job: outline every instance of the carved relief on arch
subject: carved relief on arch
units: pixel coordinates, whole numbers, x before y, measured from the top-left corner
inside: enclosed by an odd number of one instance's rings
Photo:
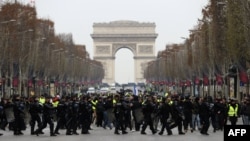
[[[137,45],[132,43],[128,44],[124,44],[118,43],[120,44],[113,44],[112,47],[112,55],[116,55],[114,54],[116,53],[118,49],[123,48],[127,48],[131,49],[131,50],[135,56],[137,52],[136,46]]]
[[[110,46],[96,46],[96,54],[109,54],[110,52]]]
[[[151,45],[140,45],[139,48],[139,53],[146,54],[152,54],[153,52],[153,46]]]

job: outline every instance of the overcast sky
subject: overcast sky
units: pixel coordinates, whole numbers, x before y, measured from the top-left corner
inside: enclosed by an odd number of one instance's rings
[[[165,49],[166,44],[177,43],[183,43],[184,41],[181,37],[189,37],[189,30],[193,28],[197,23],[199,18],[201,18],[201,10],[208,4],[208,0],[19,0],[25,3],[35,1],[35,4],[37,11],[38,18],[51,19],[55,24],[55,29],[56,33],[72,33],[75,44],[81,44],[86,45],[87,50],[90,54],[91,58],[93,57],[93,41],[90,35],[93,33],[93,23],[108,22],[119,20],[131,20],[141,22],[152,22],[156,24],[156,32],[158,35],[155,45],[156,49],[156,53],[161,50]],[[134,75],[133,56],[132,52],[127,49],[121,49],[116,54],[116,72],[115,76],[118,83],[125,83],[134,81]]]

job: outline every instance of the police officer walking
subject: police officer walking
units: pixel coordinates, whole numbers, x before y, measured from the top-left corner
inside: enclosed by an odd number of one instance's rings
[[[75,135],[80,135],[77,132],[78,114],[79,116],[79,102],[77,101],[77,97],[75,96],[73,96],[72,99],[71,103],[70,101],[68,107],[68,112],[69,118],[67,122],[67,128],[66,135],[70,135],[74,134]]]
[[[239,105],[234,98],[231,98],[230,103],[229,102],[227,112],[229,123],[230,121],[231,125],[236,125],[236,124],[238,120],[239,110],[240,112],[239,107]]]
[[[168,135],[172,135],[172,132],[168,122],[169,117],[171,113],[171,108],[169,104],[168,105],[168,101],[166,98],[165,100],[163,100],[161,105],[160,105],[158,113],[157,111],[157,116],[161,117],[160,118],[161,124],[162,122],[162,127],[160,133],[159,131],[159,135],[162,135],[163,134],[165,129],[166,129],[166,130],[168,134]]]
[[[114,108],[115,124],[115,130],[114,134],[120,135],[119,130],[120,129],[122,130],[122,134],[127,134],[127,132],[125,130],[125,122],[124,120],[125,108],[123,104],[123,102],[120,97],[119,95],[115,95],[115,99],[116,103],[114,104]]]
[[[208,99],[205,97],[203,100],[201,97],[200,101],[201,105],[200,103],[199,113],[202,127],[200,133],[204,135],[210,135],[207,132],[209,128],[210,124],[210,116],[211,112],[210,114],[211,111],[209,106]]]
[[[183,121],[185,117],[184,118],[183,103],[182,100],[184,99],[178,96],[177,96],[173,99],[173,103],[171,105],[172,118],[174,121],[174,125],[173,123],[170,127],[171,129],[177,126],[179,134],[180,135],[184,135],[185,133],[184,134],[182,127],[183,129]]]
[[[92,119],[91,120],[92,110],[92,106],[90,102],[89,104],[87,97],[85,96],[83,96],[80,102],[79,107],[79,121],[81,125],[81,134],[90,134],[89,129]]]
[[[148,96],[146,101],[143,104],[143,111],[144,119],[142,127],[141,134],[146,134],[146,132],[145,131],[148,125],[150,126],[150,129],[153,135],[154,133],[155,135],[156,131],[154,128],[153,123],[152,113],[153,113],[155,108],[153,102],[152,96]]]
[[[35,127],[37,121],[38,127],[39,128],[43,127],[42,126],[42,122],[41,119],[40,114],[42,114],[42,112],[43,106],[39,103],[39,99],[36,97],[32,97],[30,103],[29,111],[31,118],[30,122],[31,130],[31,135],[34,135],[35,134],[34,130],[35,132]]]
[[[24,119],[24,102],[23,104],[20,100],[20,96],[19,95],[15,95],[13,99],[13,105],[14,103],[13,107],[14,117],[15,118],[14,123],[14,135],[22,135],[24,134],[20,131],[24,128],[22,127],[25,126]]]
[[[60,134],[59,131],[59,129],[64,127],[66,122],[66,112],[67,106],[65,102],[65,97],[62,97],[59,101],[59,102],[56,108],[57,112],[56,110],[57,124],[55,130],[55,134]]]
[[[44,124],[36,130],[35,133],[37,136],[41,133],[43,129],[47,127],[47,124],[49,124],[50,130],[50,136],[56,136],[56,134],[54,132],[53,114],[55,113],[55,108],[54,108],[52,103],[51,102],[51,97],[47,96],[44,104],[43,113],[43,120],[42,124]]]

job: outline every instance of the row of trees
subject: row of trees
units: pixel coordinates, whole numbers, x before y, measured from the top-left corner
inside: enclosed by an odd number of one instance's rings
[[[104,71],[101,63],[90,59],[87,51],[85,45],[77,45],[74,43],[72,35],[63,33],[56,35],[54,29],[54,22],[48,19],[41,19],[37,18],[36,8],[30,5],[26,5],[18,2],[6,2],[1,6],[0,15],[0,85],[2,95],[6,94],[10,96],[14,89],[16,93],[28,96],[31,90],[37,93],[36,90],[40,92],[38,88],[49,88],[50,83],[54,83],[57,86],[74,86],[75,89],[83,84],[100,82],[104,76]]]
[[[250,4],[249,0],[210,0],[208,4],[202,10],[202,18],[198,19],[198,23],[194,28],[190,30],[190,34],[183,44],[175,44],[167,45],[165,50],[158,52],[158,58],[147,65],[149,66],[145,71],[145,78],[150,82],[165,84],[166,83],[173,85],[175,82],[179,85],[189,85],[191,84],[196,85],[211,86],[211,84],[218,84],[216,86],[227,86],[226,90],[230,90],[230,78],[234,78],[234,93],[232,96],[240,98],[236,90],[240,82],[249,85],[248,76],[250,76],[249,66],[250,58]],[[212,90],[208,89],[208,95],[211,95]],[[151,67],[153,65],[156,67]]]

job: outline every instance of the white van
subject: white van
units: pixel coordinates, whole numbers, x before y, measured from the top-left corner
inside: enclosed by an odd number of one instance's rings
[[[87,93],[87,94],[91,94],[96,93],[96,91],[94,87],[89,87]]]
[[[100,90],[100,91],[101,94],[105,93],[109,93],[110,91],[111,90],[107,87],[102,87]]]
[[[110,89],[110,93],[115,94],[116,92],[116,87],[115,86],[111,86]]]

